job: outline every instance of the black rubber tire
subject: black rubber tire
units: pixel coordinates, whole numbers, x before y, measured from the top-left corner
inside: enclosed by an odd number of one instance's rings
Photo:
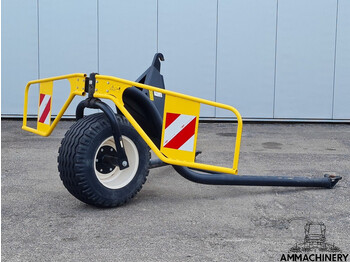
[[[96,175],[95,168],[95,155],[100,145],[108,138],[112,136],[111,126],[106,116],[102,113],[87,116],[79,120],[67,131],[59,149],[58,164],[58,168],[62,182],[69,192],[78,199],[85,203],[99,207],[116,207],[124,204],[134,197],[141,189],[146,180],[149,170],[149,166],[150,154],[148,146],[136,131],[124,117],[117,115],[117,119],[122,136],[128,137],[136,146],[139,158],[139,162],[136,173],[130,182],[126,185],[118,189],[114,189],[107,187],[100,182]],[[133,160],[128,159],[129,162]]]

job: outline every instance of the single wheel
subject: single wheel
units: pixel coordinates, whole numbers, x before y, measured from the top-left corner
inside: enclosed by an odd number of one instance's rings
[[[78,199],[88,204],[100,207],[114,207],[119,206],[125,203],[135,196],[145,182],[149,171],[149,165],[150,155],[149,148],[136,131],[124,117],[117,115],[117,118],[129,164],[128,168],[120,170],[116,160],[116,149],[109,121],[103,113],[99,113],[84,117],[76,122],[67,132],[61,143],[58,159],[58,169],[60,173],[60,177],[64,185],[70,193]]]

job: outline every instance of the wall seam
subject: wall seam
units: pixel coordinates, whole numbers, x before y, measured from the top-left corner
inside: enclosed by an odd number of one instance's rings
[[[335,30],[335,34],[334,57],[333,77],[333,85],[332,102],[332,119],[334,119],[334,112],[335,88],[336,71],[336,67],[337,43],[338,25],[338,14],[339,4],[339,0],[337,0],[336,9],[336,19]]]
[[[99,39],[100,41],[99,32],[100,28],[99,27],[100,23],[99,22],[99,0],[97,0],[97,72],[100,72],[100,48],[99,41],[100,43]]]
[[[159,0],[156,0],[156,44],[157,54],[159,51]]]
[[[219,0],[217,0],[216,5],[217,3],[216,10],[216,34],[215,51],[215,68],[214,85],[214,101],[217,102],[217,84],[218,66],[218,27],[219,17],[218,19],[219,13]],[[217,115],[217,109],[218,108],[214,107],[214,117],[218,116]]]
[[[274,77],[273,86],[274,90],[273,95],[273,113],[272,118],[275,118],[276,97],[276,88],[277,70],[277,50],[278,32],[278,24],[279,6],[279,0],[277,0],[276,3],[276,23],[275,30],[276,28],[275,37],[275,55],[274,60],[275,58],[274,69]]]
[[[37,46],[38,58],[37,64],[38,70],[38,79],[40,79],[40,26],[39,9],[39,0],[37,0],[37,34],[38,40],[37,38],[38,42]]]

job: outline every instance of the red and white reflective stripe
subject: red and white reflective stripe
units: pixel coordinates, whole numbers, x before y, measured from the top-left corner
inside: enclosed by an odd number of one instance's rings
[[[45,124],[49,125],[50,123],[50,117],[51,101],[51,97],[50,95],[40,94],[39,109],[38,121]]]
[[[169,148],[181,150],[188,151],[192,152],[194,147],[194,140],[196,124],[196,116],[182,114],[168,113],[167,112],[166,116],[163,148]]]

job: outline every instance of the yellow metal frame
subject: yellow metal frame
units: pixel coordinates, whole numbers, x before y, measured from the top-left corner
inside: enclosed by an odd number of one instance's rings
[[[233,174],[237,174],[242,130],[243,125],[241,116],[236,108],[223,104],[174,92],[135,82],[115,77],[102,75],[96,75],[96,81],[94,97],[97,98],[112,100],[118,108],[128,120],[148,145],[163,162],[173,165],[185,166],[210,171]],[[157,147],[124,106],[122,98],[123,92],[128,88],[134,86],[149,90],[151,98],[154,92],[162,93],[163,95],[167,95],[178,98],[224,109],[233,112],[237,119],[237,131],[236,136],[234,156],[232,168],[211,165],[199,163],[192,161],[185,161],[166,157]],[[86,74],[72,74],[63,76],[44,79],[32,81],[27,84],[25,92],[23,127],[24,130],[29,131],[44,136],[50,135],[65,111],[73,99],[75,95],[85,96],[84,88],[85,84],[84,82]],[[62,79],[69,79],[71,86],[71,91],[69,97],[60,111],[56,118],[45,132],[39,131],[33,128],[27,127],[27,115],[28,95],[29,87],[33,84],[50,82]]]
[[[77,73],[79,74],[72,74],[55,77],[48,78],[36,80],[28,82],[25,89],[23,119],[23,124],[22,129],[45,137],[50,135],[55,127],[70,104],[76,95],[83,96],[85,95],[85,80],[86,74]],[[35,129],[27,126],[27,119],[28,97],[29,89],[31,85],[36,84],[40,84],[40,91],[44,86],[44,88],[51,87],[51,93],[52,95],[53,82],[58,80],[62,80],[66,79],[70,82],[71,88],[70,93],[68,98],[55,119],[50,125],[45,125],[41,123],[37,123],[41,130]]]

